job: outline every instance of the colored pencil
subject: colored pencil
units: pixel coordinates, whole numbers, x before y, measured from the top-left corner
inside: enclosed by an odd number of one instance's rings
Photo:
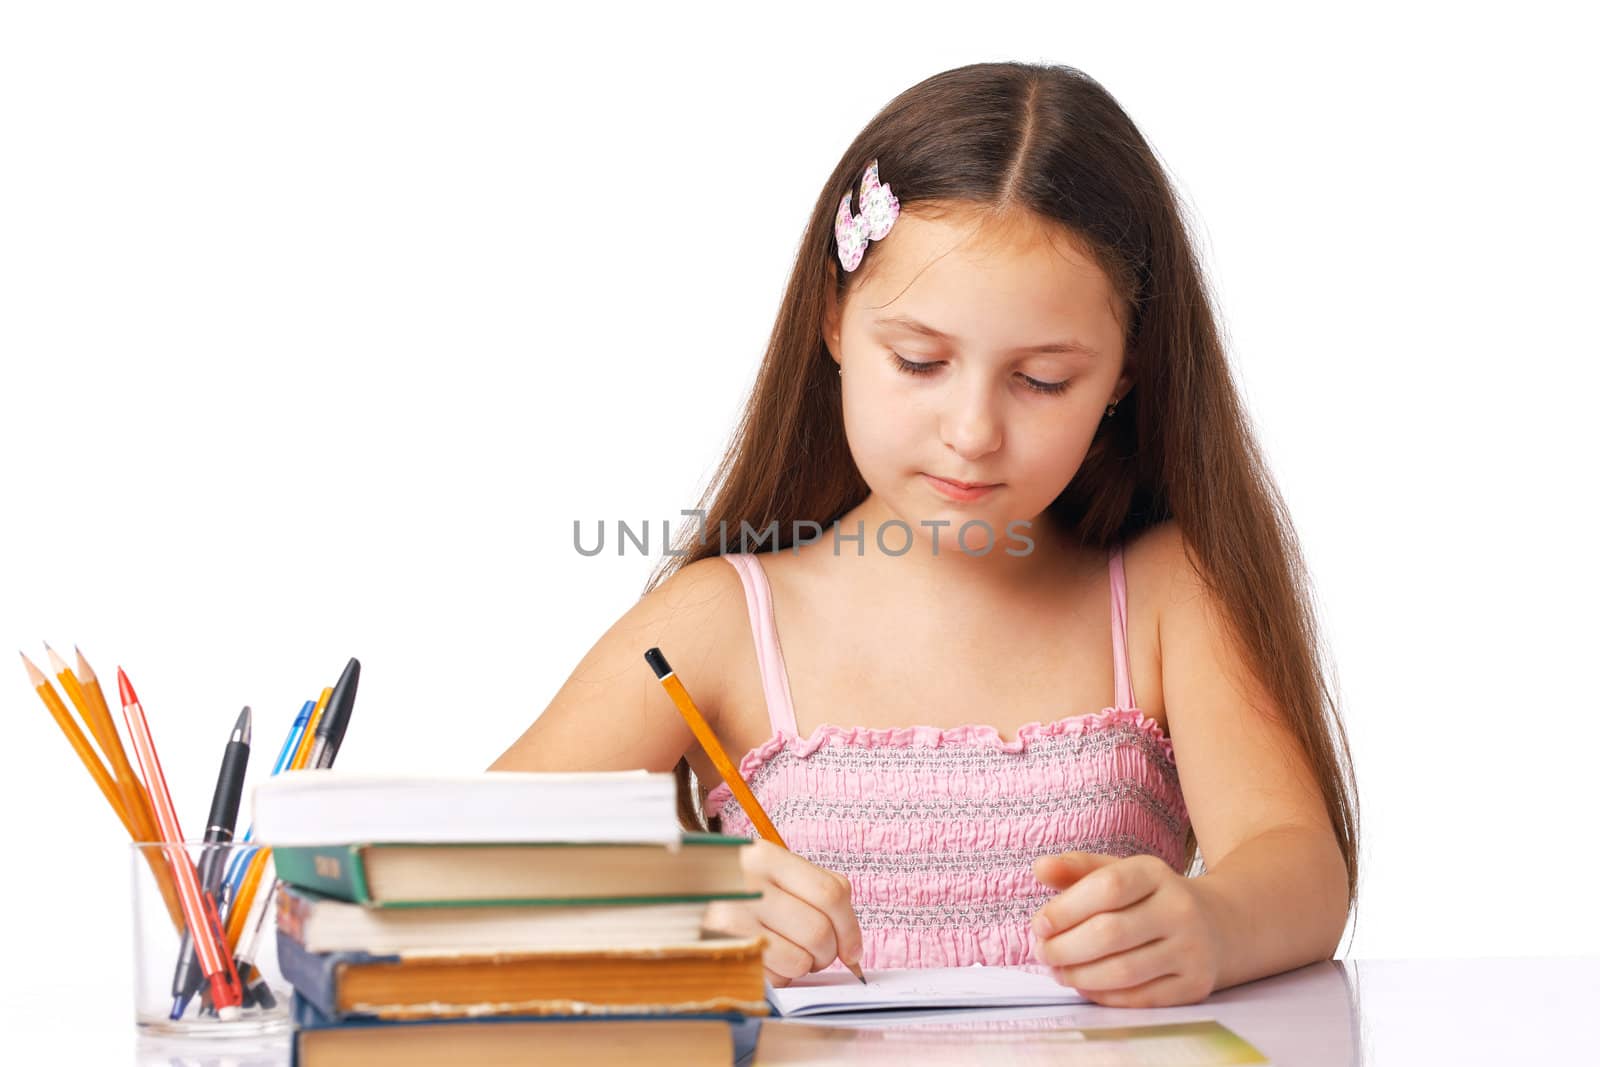
[[[645,658],[702,747],[710,757],[762,838],[788,851],[787,846],[761,805],[740,774],[708,723],[658,648],[651,648],[645,652]],[[858,964],[846,964],[847,968],[863,984],[867,983]]]
[[[223,949],[220,923],[212,900],[201,888],[195,866],[185,846],[183,834],[175,811],[143,709],[124,671],[118,668],[118,683],[126,724],[150,794],[167,855],[176,875],[184,910],[199,958],[211,992],[211,1002],[221,1019],[228,1020],[238,1016],[242,999],[240,980],[230,954]]]
[[[333,687],[327,687],[322,692],[303,733],[299,744],[289,766],[290,771],[304,769],[309,765],[310,756],[314,746],[315,732],[327,708],[333,693]]]
[[[131,766],[94,674],[80,650],[75,649],[81,682],[58,654],[46,644],[47,655],[60,683],[110,763],[126,811],[133,826],[135,842],[153,842],[159,840],[153,814],[145,787]],[[148,849],[140,849],[154,877],[175,929],[184,930],[184,919],[179,896],[170,868],[158,853]]]
[[[117,786],[47,678],[25,655],[20,653],[31,683],[75,752],[132,839],[136,841],[140,839],[139,831],[128,811]]]
[[[46,643],[45,648],[53,671],[65,692],[99,746],[101,752],[109,764],[130,819],[143,841],[156,841],[153,816],[148,807],[148,799],[130,764],[118,733],[110,718],[108,708],[103,711],[93,701],[63,659]]]
[[[271,848],[264,847],[257,851],[245,874],[245,878],[230,910],[226,933],[226,948],[230,955],[236,952],[252,904],[265,870],[265,860],[270,856]]]

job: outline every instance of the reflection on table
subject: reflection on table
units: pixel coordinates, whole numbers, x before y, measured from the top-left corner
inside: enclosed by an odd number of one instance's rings
[[[1275,1064],[1297,1067],[1353,1067],[1593,1062],[1593,1041],[1585,1022],[1600,993],[1600,958],[1514,959],[1327,961],[1216,993],[1200,1004],[1162,1009],[1122,1009],[1080,1004],[1049,1008],[879,1013],[762,1022],[756,1046],[742,1050],[741,1064],[791,1066],[808,1063],[872,1063],[880,1067],[934,1067],[946,1063],[1075,1065],[1105,1061],[1087,1058],[1093,1050],[1070,1037],[1076,1027],[1121,1027],[1214,1018],[1262,1051]],[[101,1052],[97,1062],[116,1062],[132,1040],[131,1027],[121,1013],[108,1013],[104,1033],[77,1017],[70,1022],[35,1015],[12,1031],[22,1048],[55,1047],[61,1061],[87,1061],[76,1053]],[[151,1067],[279,1067],[289,1062],[288,1041],[218,1045],[141,1039],[136,1042],[136,1062]],[[544,1063],[532,1047],[528,1063]],[[601,1067],[593,1058],[583,1067]]]

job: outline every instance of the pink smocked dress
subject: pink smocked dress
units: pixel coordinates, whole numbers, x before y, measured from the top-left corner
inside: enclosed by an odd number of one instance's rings
[[[1119,855],[1154,854],[1181,871],[1189,823],[1169,738],[1135,706],[1127,655],[1125,580],[1120,546],[1110,556],[1116,706],[1051,722],[1024,724],[1013,741],[1004,741],[992,726],[869,728],[819,724],[808,737],[799,737],[766,575],[756,554],[726,554],[743,581],[773,736],[743,756],[738,768],[790,849],[815,864],[847,876],[864,941],[862,966],[875,968],[1032,964],[1031,917],[1055,892],[1033,877],[1034,858],[1068,850]],[[755,838],[754,825],[724,782],[706,797],[707,815],[720,815],[724,833]]]

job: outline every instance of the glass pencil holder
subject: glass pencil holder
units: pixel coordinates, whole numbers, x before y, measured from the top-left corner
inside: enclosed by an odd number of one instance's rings
[[[277,954],[275,872],[270,849],[253,843],[210,844],[190,841],[177,846],[148,841],[131,843],[129,857],[132,883],[135,1022],[142,1033],[218,1037],[248,1037],[288,1030],[290,987],[280,971]]]

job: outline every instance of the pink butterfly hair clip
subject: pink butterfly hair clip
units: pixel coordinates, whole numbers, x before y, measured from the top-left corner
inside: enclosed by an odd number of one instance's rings
[[[846,272],[853,272],[860,263],[869,240],[881,240],[887,235],[899,214],[900,206],[888,184],[879,185],[878,162],[876,158],[867,166],[862,180],[859,198],[861,215],[853,215],[850,208],[851,192],[845,192],[836,214],[835,234],[840,262]]]

